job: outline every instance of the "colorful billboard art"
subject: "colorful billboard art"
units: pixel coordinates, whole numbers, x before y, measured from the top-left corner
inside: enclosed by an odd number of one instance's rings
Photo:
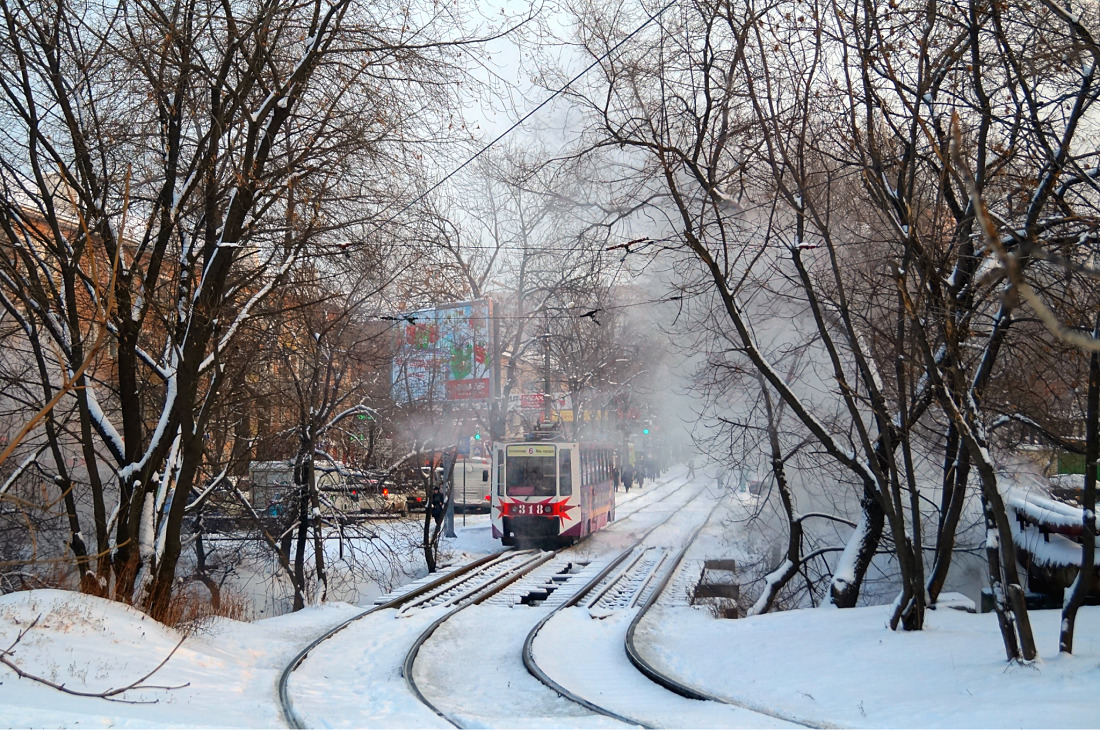
[[[463,402],[488,400],[492,394],[492,300],[485,299],[446,305],[404,314],[397,328],[397,340],[392,372],[393,396],[397,402],[444,401]]]

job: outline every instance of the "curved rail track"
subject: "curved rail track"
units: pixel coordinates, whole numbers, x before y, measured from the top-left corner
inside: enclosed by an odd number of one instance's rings
[[[634,609],[640,602],[645,601],[645,608],[651,606],[660,589],[664,587],[680,562],[680,558],[695,539],[714,511],[716,504],[708,514],[706,519],[693,531],[684,548],[660,581],[658,590],[651,590],[662,566],[667,565],[668,549],[642,546],[646,538],[669,521],[675,513],[648,530],[632,545],[624,550],[602,571],[571,597],[542,618],[530,631],[524,643],[523,662],[531,674],[563,696],[595,712],[628,724],[649,728],[654,726],[636,717],[629,717],[592,701],[556,681],[538,663],[534,654],[534,644],[537,636],[553,618],[568,608],[583,605],[590,610]],[[705,493],[704,488],[692,500]]]
[[[637,612],[627,633],[627,654],[643,674],[665,688],[682,696],[727,704],[795,724],[807,724],[753,707],[747,707],[685,687],[646,663],[633,645],[634,630],[668,583],[690,545],[713,513],[714,507],[686,540],[687,545],[676,555],[667,547],[644,547],[647,538],[679,514],[679,509],[671,510],[668,516],[646,529],[577,590],[570,587],[596,569],[579,555],[578,547],[540,553],[532,550],[512,550],[490,555],[356,615],[325,632],[299,653],[283,672],[279,681],[279,694],[285,719],[291,727],[308,727],[303,718],[296,712],[288,688],[290,675],[314,649],[350,625],[377,611],[397,608],[397,615],[408,615],[421,608],[433,608],[440,613],[417,635],[400,668],[407,689],[429,710],[451,726],[462,727],[471,724],[458,712],[445,707],[417,685],[415,664],[424,647],[438,629],[467,608],[476,605],[512,606],[519,603],[550,608],[523,641],[522,662],[529,672],[558,696],[592,712],[632,726],[653,727],[651,723],[604,706],[566,688],[538,665],[533,649],[536,638],[550,620],[568,608],[582,604],[594,615],[628,610]],[[619,522],[645,508],[641,505],[627,513],[621,510]],[[664,501],[690,484],[687,480],[664,496]],[[681,505],[687,506],[709,490],[703,488]]]
[[[500,554],[491,554],[443,575],[393,599],[365,610],[340,623],[317,637],[295,656],[279,676],[278,687],[279,699],[284,719],[289,727],[302,728],[308,727],[295,710],[288,689],[289,680],[291,675],[314,649],[352,624],[371,614],[388,609],[400,609],[414,604],[425,605],[447,591],[449,586],[458,586],[473,579],[486,566],[492,567],[502,562],[502,556],[515,557],[513,553],[508,552]],[[530,553],[534,551],[522,551],[522,553]]]
[[[680,568],[685,556],[700,532],[715,514],[717,503],[685,541],[683,547],[677,551],[664,547],[642,547],[643,538],[634,546],[624,551],[605,571],[576,594],[571,600],[543,618],[528,636],[524,646],[524,663],[532,673],[564,696],[594,711],[624,722],[644,727],[661,726],[649,718],[603,706],[552,679],[549,672],[538,666],[534,653],[535,638],[559,613],[570,607],[584,607],[593,617],[600,618],[613,612],[637,609],[626,628],[623,644],[629,662],[644,676],[661,687],[687,700],[713,703],[729,708],[730,712],[749,713],[761,719],[771,718],[776,724],[805,727],[830,727],[754,704],[715,695],[688,685],[658,668],[645,658],[635,641],[636,629],[656,603]],[[685,716],[680,716],[677,722],[692,724]]]
[[[804,719],[778,712],[766,707],[719,696],[689,685],[663,671],[647,660],[636,645],[635,637],[638,626],[663,592],[678,569],[692,542],[688,542],[675,558],[671,569],[667,571],[645,601],[628,626],[625,641],[625,650],[630,663],[649,679],[668,690],[688,699],[715,702],[743,709],[794,725],[812,728],[828,728],[832,725],[811,722]]]

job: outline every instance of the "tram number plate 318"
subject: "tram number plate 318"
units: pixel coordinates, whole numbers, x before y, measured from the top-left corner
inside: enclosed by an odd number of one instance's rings
[[[552,505],[545,503],[513,503],[509,512],[517,516],[529,516],[552,515],[553,511]]]

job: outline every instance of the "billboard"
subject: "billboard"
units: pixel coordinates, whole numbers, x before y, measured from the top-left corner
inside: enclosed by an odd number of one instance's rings
[[[544,409],[545,403],[545,396],[541,393],[527,393],[517,394],[513,393],[510,397],[510,406],[513,410],[517,408],[523,411],[540,411]],[[570,415],[569,419],[563,416],[563,420],[570,420],[572,412],[572,396],[567,393],[556,393],[551,395],[550,409],[552,413],[564,413],[568,411]]]
[[[488,401],[494,392],[492,355],[493,351],[492,303],[489,298],[445,305],[403,314],[396,330],[396,344],[392,372],[392,394],[396,402],[447,402],[466,403]]]

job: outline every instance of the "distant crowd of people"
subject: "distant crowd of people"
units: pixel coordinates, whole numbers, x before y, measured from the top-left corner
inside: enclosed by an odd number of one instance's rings
[[[614,477],[616,490],[620,484],[628,491],[636,482],[639,489],[643,487],[646,480],[654,480],[663,474],[664,470],[653,457],[640,457],[635,460],[635,465],[628,462],[620,469],[615,469]]]

